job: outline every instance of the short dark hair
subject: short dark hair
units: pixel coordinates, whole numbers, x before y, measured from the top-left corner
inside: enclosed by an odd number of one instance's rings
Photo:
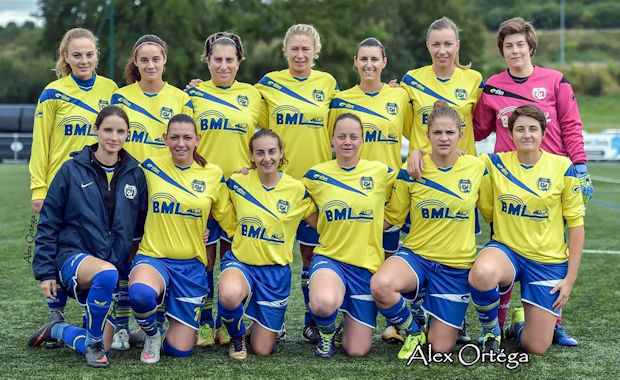
[[[363,127],[361,119],[356,115],[352,113],[343,113],[338,116],[335,121],[333,126],[332,133],[332,137],[334,136],[337,124],[342,120],[347,119],[352,119],[358,122],[360,126],[361,131],[363,132]]]
[[[358,47],[357,47],[355,55],[357,56],[360,47],[379,47],[381,51],[382,57],[382,59],[386,57],[384,45],[377,39],[373,37],[368,37],[359,43]]]
[[[127,115],[125,111],[117,106],[111,105],[103,108],[98,114],[96,119],[94,123],[94,128],[98,130],[103,122],[107,117],[115,115],[119,117],[124,120],[129,130],[129,120]]]
[[[263,137],[271,137],[277,140],[278,147],[282,152],[283,156],[278,165],[278,169],[283,165],[288,163],[288,160],[286,159],[283,144],[280,137],[277,133],[272,130],[266,129],[261,129],[255,133],[251,138],[249,142],[249,150],[252,155],[254,150],[253,143],[256,140]],[[253,162],[251,162],[251,166],[254,170],[256,168],[256,164]]]
[[[512,134],[515,121],[520,116],[526,116],[531,117],[535,119],[539,122],[543,135],[546,130],[547,121],[544,112],[534,105],[523,105],[516,108],[508,118],[508,127],[510,134]]]
[[[526,21],[523,18],[517,17],[505,21],[499,26],[497,38],[497,45],[502,56],[504,56],[503,49],[503,43],[506,36],[517,34],[524,34],[527,43],[528,43],[530,50],[530,56],[534,56],[538,44],[537,37],[534,27],[531,23]]]

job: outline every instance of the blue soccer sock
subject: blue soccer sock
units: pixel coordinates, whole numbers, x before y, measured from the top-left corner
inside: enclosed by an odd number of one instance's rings
[[[397,303],[390,307],[383,309],[378,307],[378,310],[386,319],[388,321],[399,329],[406,331],[407,334],[415,334],[420,332],[420,328],[414,320],[410,309],[402,296],[401,296]]]
[[[104,327],[106,322],[106,318],[111,309],[113,294],[118,278],[118,274],[116,270],[105,270],[96,274],[92,277],[90,289],[88,293],[86,306],[87,310],[87,338],[86,346],[102,339]]]
[[[130,331],[129,326],[129,321],[131,310],[129,301],[128,284],[128,280],[119,280],[118,289],[118,298],[114,304],[113,313],[113,320],[115,328],[115,332],[125,329],[128,333]]]
[[[161,305],[157,307],[156,314],[156,321],[157,327],[162,335],[162,336],[165,335],[166,331],[165,327],[166,317],[166,307],[165,303],[162,303]]]
[[[309,267],[302,267],[301,274],[301,288],[303,296],[305,308],[304,321],[305,325],[313,324],[314,321],[310,312],[309,307],[309,286],[308,288],[309,280]]]
[[[162,350],[168,355],[174,357],[187,357],[192,353],[192,349],[185,351],[179,350],[173,347],[167,340],[168,339],[164,339],[163,342],[162,346]]]
[[[67,294],[60,284],[56,284],[56,299],[46,298],[47,304],[50,312],[57,311],[64,312],[67,302]]]
[[[336,324],[335,324],[338,314],[338,310],[334,311],[331,315],[324,317],[314,314],[311,309],[310,312],[313,319],[316,323],[318,328],[321,333],[328,334],[334,333],[336,328]]]
[[[221,319],[223,323],[226,327],[228,332],[231,337],[237,337],[241,336],[245,334],[246,328],[244,324],[242,319],[243,313],[243,305],[241,302],[236,308],[230,308],[224,307],[218,299],[218,315]]]
[[[144,330],[147,335],[152,336],[157,333],[156,313],[157,307],[157,292],[151,287],[142,283],[134,283],[129,288],[130,304],[134,314],[134,317],[139,326]]]
[[[84,355],[85,351],[85,343],[87,332],[87,330],[83,328],[79,328],[68,324],[57,324],[52,328],[51,335],[53,338],[62,340],[67,346],[83,355]]]
[[[500,295],[498,286],[492,289],[484,291],[478,290],[469,283],[473,303],[477,314],[483,329],[483,336],[489,333],[491,333],[496,336],[500,336],[501,332],[498,320],[498,308],[500,301]]]
[[[201,309],[200,320],[200,326],[207,324],[213,328],[214,327],[213,310],[214,286],[213,270],[207,272],[206,270],[208,291],[206,296],[205,301]]]

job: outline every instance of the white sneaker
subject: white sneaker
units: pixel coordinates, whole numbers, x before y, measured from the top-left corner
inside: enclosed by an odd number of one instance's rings
[[[129,339],[130,337],[128,331],[125,329],[120,329],[119,331],[114,334],[111,346],[111,349],[124,351],[130,349]]]
[[[160,360],[161,340],[161,335],[158,329],[156,334],[152,336],[147,335],[144,343],[144,347],[141,354],[141,361],[148,364],[152,364],[157,362]]]

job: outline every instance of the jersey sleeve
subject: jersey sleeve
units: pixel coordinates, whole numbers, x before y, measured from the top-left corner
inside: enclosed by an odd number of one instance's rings
[[[489,136],[491,132],[495,131],[495,116],[493,111],[486,103],[486,94],[482,93],[479,100],[474,114],[473,123],[474,135],[475,141],[479,141],[484,139]]]
[[[477,204],[478,209],[483,217],[487,223],[492,223],[493,209],[494,202],[493,195],[493,189],[491,180],[489,172],[486,166],[486,159],[485,164],[484,173],[481,179],[479,190],[479,194]]]
[[[399,172],[388,167],[388,172],[386,181],[386,188],[385,201],[386,205],[388,203],[390,199],[395,186],[395,182],[398,176]]]
[[[587,162],[587,158],[584,147],[583,130],[582,123],[573,89],[569,82],[563,76],[557,88],[556,97],[557,101],[556,107],[559,127],[563,144],[569,157],[574,164]]]
[[[42,209],[37,228],[37,233],[35,239],[35,251],[32,264],[34,274],[36,279],[40,281],[54,279],[56,278],[56,273],[55,258],[57,254],[57,239],[59,231],[63,228],[65,211],[69,189],[69,180],[67,166],[65,163],[61,168],[50,185],[48,193]]]
[[[409,191],[410,183],[410,177],[405,169],[399,169],[396,179],[394,183],[392,193],[388,203],[385,208],[384,216],[386,221],[391,224],[397,226],[402,226],[409,211],[411,200],[411,196]]]
[[[269,125],[269,118],[268,107],[266,102],[262,96],[260,97],[258,108],[258,114],[257,127],[264,129],[268,129]]]
[[[315,204],[307,191],[306,190],[300,206],[303,211],[302,216],[302,220],[307,218],[313,214],[317,212],[317,208]]]
[[[32,192],[32,199],[45,199],[48,186],[46,179],[49,166],[49,154],[50,148],[49,144],[55,118],[56,109],[55,108],[56,104],[52,99],[46,100],[39,100],[35,113],[33,131],[33,136],[29,166],[29,170],[31,177],[31,183],[30,188]]]
[[[211,213],[228,235],[230,238],[234,235],[236,228],[236,216],[225,179],[223,175],[218,185],[217,194],[217,199],[212,203]]]
[[[194,108],[193,103],[189,95],[185,92],[183,92],[183,106],[181,112],[181,113],[194,117]]]
[[[476,109],[483,93],[483,91],[485,84],[485,83],[481,76],[481,80],[480,83],[476,92],[476,101],[473,105],[473,107],[472,112],[476,113],[475,112]]]
[[[414,117],[413,102],[409,100],[405,108],[405,113],[403,119],[403,136],[410,140],[413,128]]]
[[[564,188],[562,194],[562,210],[563,216],[569,228],[576,227],[584,224],[585,207],[583,203],[583,199],[580,185],[576,176],[576,172],[573,165],[570,165],[564,175]]]

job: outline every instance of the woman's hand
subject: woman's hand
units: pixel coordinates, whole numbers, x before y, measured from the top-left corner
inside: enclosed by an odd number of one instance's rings
[[[201,83],[204,81],[201,79],[193,79],[191,80],[190,80],[189,84],[186,85],[185,90],[188,90],[196,87]]]
[[[44,199],[34,199],[33,201],[32,199],[31,205],[34,212],[39,213],[41,212],[42,207],[44,203]]]
[[[53,279],[51,280],[45,280],[41,281],[41,290],[44,296],[44,297],[56,300],[57,289],[56,288],[56,281],[57,280]]]
[[[419,180],[422,178],[421,174],[424,168],[423,156],[427,154],[427,153],[419,149],[414,149],[410,154],[407,163],[407,171],[410,176]]]
[[[208,228],[206,228],[204,233],[202,235],[202,240],[205,245],[207,245],[208,241],[208,239],[210,232]]]
[[[566,278],[562,279],[550,292],[550,294],[554,294],[559,292],[558,297],[552,306],[555,311],[559,310],[565,305],[569,298],[574,282]]]
[[[240,174],[247,175],[249,172],[250,168],[246,167],[244,167],[239,169],[238,169],[233,172],[233,173],[237,174],[242,173]]]

